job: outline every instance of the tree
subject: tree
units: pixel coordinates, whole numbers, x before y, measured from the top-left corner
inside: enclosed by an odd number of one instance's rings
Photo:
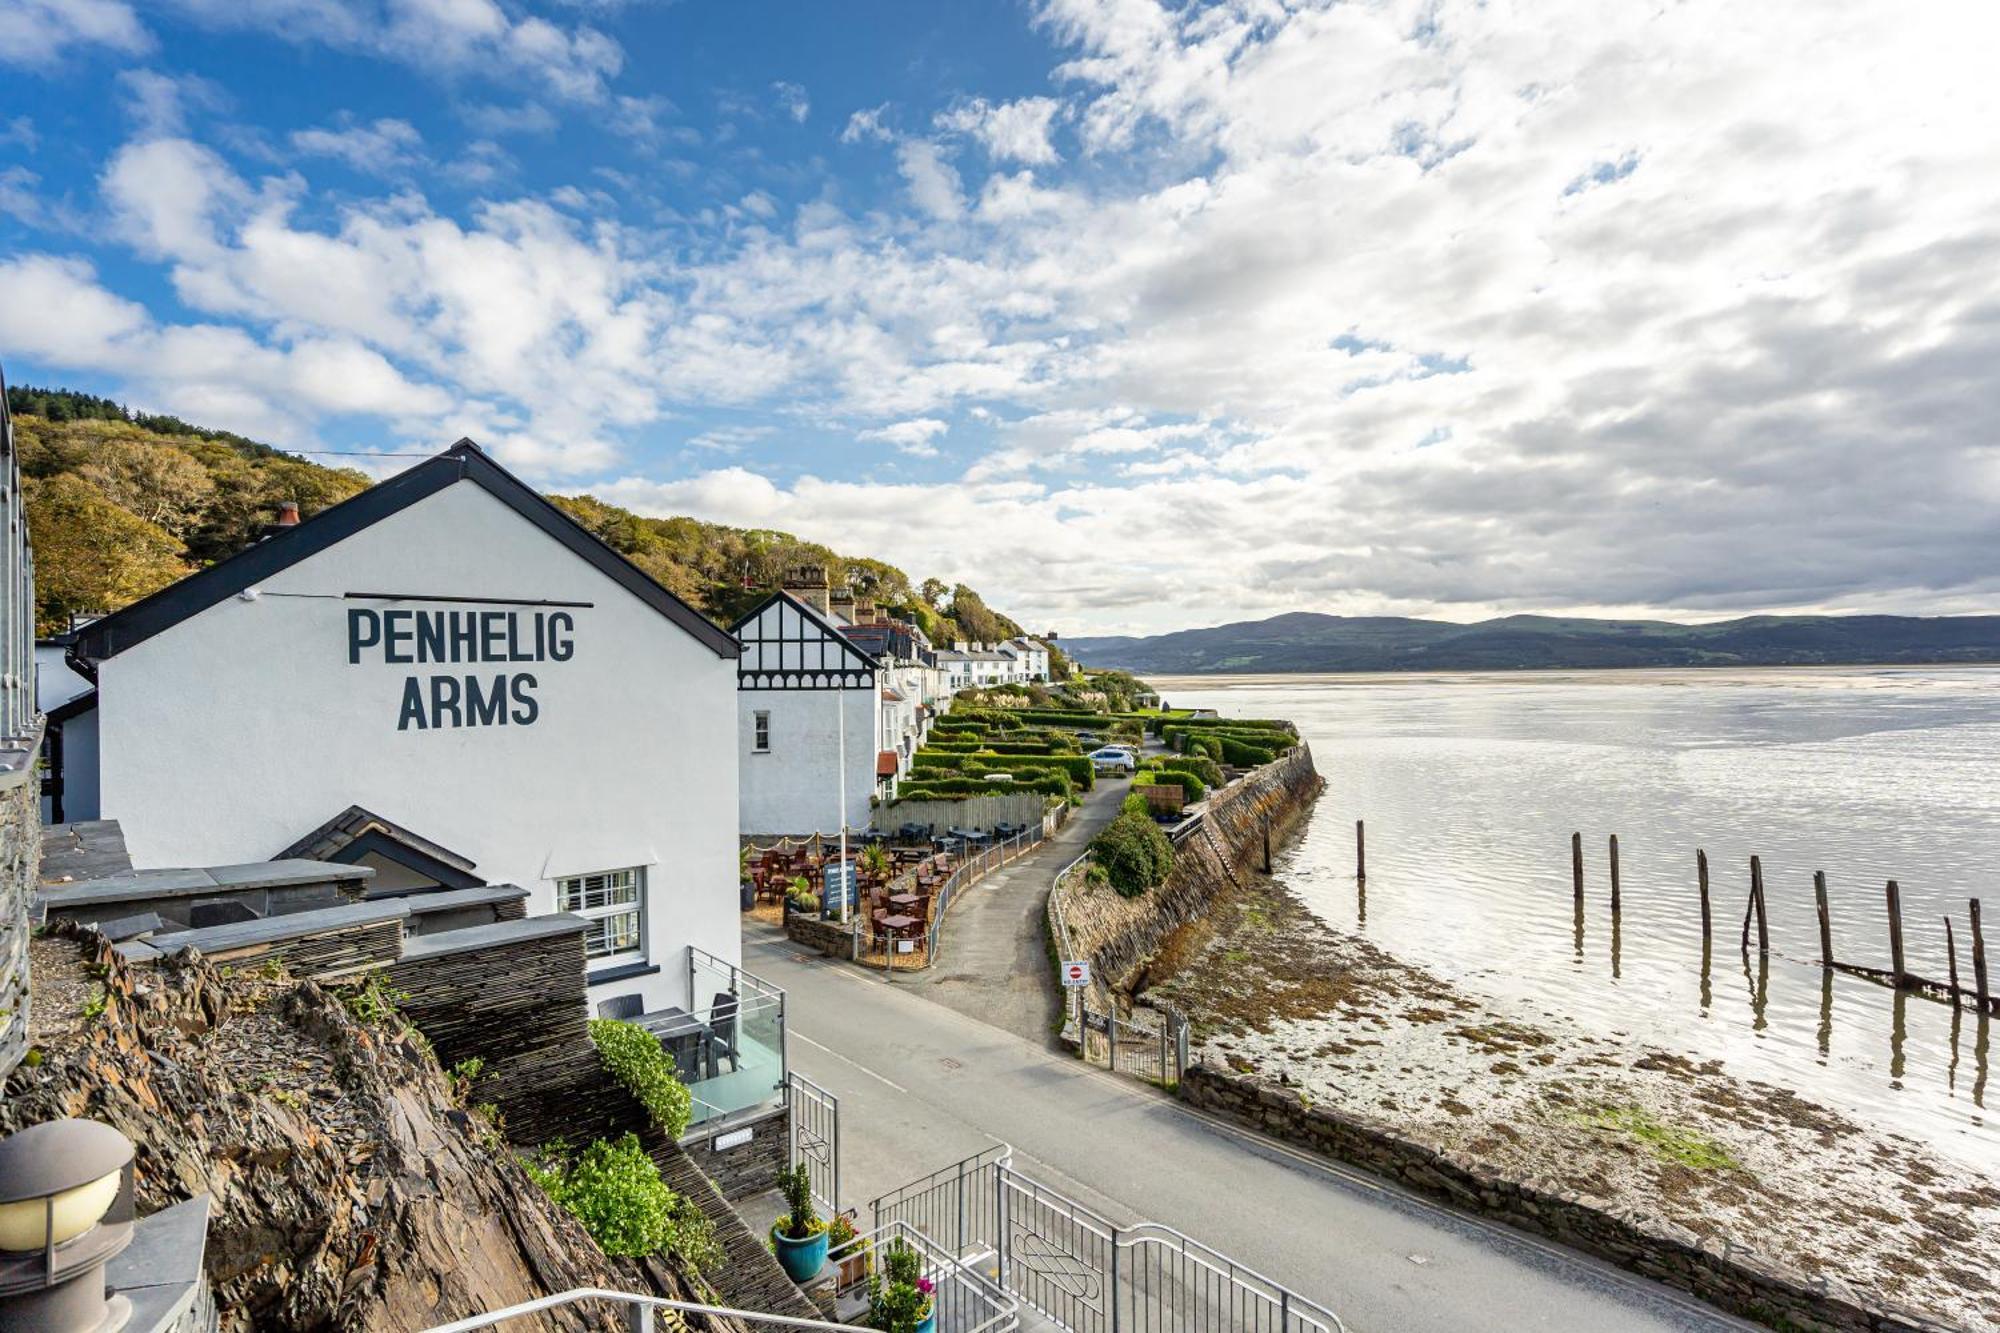
[[[114,503],[80,476],[66,474],[27,483],[26,506],[36,565],[38,635],[66,631],[72,613],[113,610],[164,587],[190,572],[179,556],[180,545],[168,532]]]
[[[78,473],[110,500],[183,541],[192,530],[216,487],[206,468],[179,448],[145,443],[135,438],[108,438],[99,443]]]

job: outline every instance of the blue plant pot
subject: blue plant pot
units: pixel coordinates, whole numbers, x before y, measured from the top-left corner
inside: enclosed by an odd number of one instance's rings
[[[935,1333],[936,1327],[936,1304],[934,1298],[932,1312],[916,1325],[916,1333]]]
[[[829,1247],[827,1233],[823,1231],[806,1240],[792,1239],[780,1233],[785,1221],[781,1218],[773,1227],[770,1234],[779,1264],[794,1282],[802,1285],[814,1279],[824,1267]]]

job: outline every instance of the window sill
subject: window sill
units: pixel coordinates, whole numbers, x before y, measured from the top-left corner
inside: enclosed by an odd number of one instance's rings
[[[661,971],[660,965],[639,961],[616,965],[586,974],[586,986],[594,986],[657,974]]]

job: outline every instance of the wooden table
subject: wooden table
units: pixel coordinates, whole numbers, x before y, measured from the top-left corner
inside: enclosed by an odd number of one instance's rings
[[[918,906],[922,900],[919,895],[910,893],[890,895],[887,902],[896,907],[902,909],[907,913]]]
[[[905,914],[895,914],[882,918],[880,923],[890,938],[899,938],[917,924],[917,917]]]

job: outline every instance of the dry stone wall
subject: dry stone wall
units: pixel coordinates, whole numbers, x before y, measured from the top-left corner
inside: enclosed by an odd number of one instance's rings
[[[36,887],[39,859],[39,816],[35,783],[27,780],[37,770],[31,765],[0,794],[0,1081],[17,1065],[26,1050],[30,1000],[28,971],[29,903]]]

